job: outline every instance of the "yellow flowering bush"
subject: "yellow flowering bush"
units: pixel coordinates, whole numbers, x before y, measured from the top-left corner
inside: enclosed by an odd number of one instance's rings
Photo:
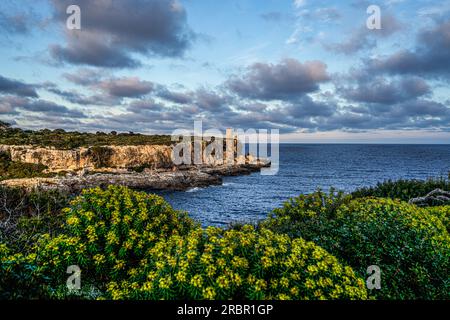
[[[274,210],[274,214],[262,225],[277,232],[284,232],[293,237],[302,237],[319,245],[352,267],[362,277],[367,277],[367,268],[372,265],[378,265],[381,270],[382,285],[380,290],[371,290],[370,294],[377,298],[386,299],[450,299],[450,236],[439,217],[448,217],[448,212],[443,209],[420,208],[398,200],[369,198],[341,201],[342,197],[317,193],[292,200],[279,209]],[[305,205],[304,198],[308,199]]]
[[[445,205],[447,206],[426,207],[423,209],[430,214],[435,216],[440,219],[446,228],[449,233],[450,233],[450,205]]]
[[[40,280],[33,286],[40,287],[45,287],[50,296],[59,295],[65,295],[64,290],[68,276],[66,272],[67,266],[76,265],[82,269],[84,283],[95,285],[100,291],[104,290],[104,282],[127,278],[132,271],[139,267],[151,248],[160,241],[173,235],[185,236],[196,224],[184,213],[173,210],[161,197],[131,190],[125,187],[115,186],[104,190],[99,188],[86,190],[72,202],[70,207],[63,210],[66,217],[66,223],[63,232],[57,236],[43,235],[35,248],[35,253],[29,260],[21,256],[14,259],[14,255],[3,253],[2,269],[9,268],[11,278],[18,278],[12,275],[24,276],[21,271],[22,264],[27,263],[31,265],[27,268],[31,276]]]
[[[137,272],[125,280],[109,282],[107,286],[107,297],[114,299],[367,299],[367,294],[364,281],[356,276],[351,268],[341,265],[337,259],[313,243],[300,239],[291,240],[288,236],[277,234],[265,229],[256,231],[252,226],[245,225],[239,230],[226,230],[210,227],[205,230],[198,228],[185,237],[178,235],[159,241],[148,253]]]

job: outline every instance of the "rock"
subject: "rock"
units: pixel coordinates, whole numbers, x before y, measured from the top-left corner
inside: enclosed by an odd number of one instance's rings
[[[60,189],[75,193],[85,188],[118,184],[139,189],[151,189],[184,190],[195,187],[205,187],[211,185],[217,185],[222,183],[222,176],[232,176],[252,173],[270,165],[270,162],[247,155],[241,159],[235,159],[235,164],[231,165],[217,162],[201,165],[182,165],[174,166],[171,159],[172,147],[159,145],[125,146],[110,146],[87,148],[81,148],[70,150],[59,150],[52,148],[44,148],[32,146],[8,146],[0,145],[0,149],[9,152],[13,161],[32,163],[39,163],[47,166],[49,172],[71,171],[76,173],[54,178],[15,179],[2,181],[0,184],[9,186],[22,187],[29,189],[37,187],[45,189]],[[100,155],[106,159],[100,159],[100,163],[108,165],[97,169],[95,161],[99,161]],[[142,173],[130,172],[131,169],[140,167],[144,169]]]
[[[0,145],[0,151],[6,151],[10,153],[12,161],[40,164],[47,166],[51,171],[66,170],[80,170],[84,168],[95,168],[96,164],[90,152],[91,148],[78,148],[70,150],[62,150],[51,148],[45,148],[34,146],[14,146]],[[112,168],[120,168],[124,169],[148,165],[157,168],[171,166],[172,162],[171,157],[172,147],[163,145],[143,145],[139,146],[105,146],[101,148],[108,148],[108,159],[101,159]]]
[[[77,193],[86,188],[99,187],[104,187],[110,185],[122,185],[137,189],[172,190],[186,190],[193,187],[204,187],[212,185],[220,185],[222,182],[221,176],[199,171],[179,171],[175,172],[169,171],[151,174],[143,173],[111,174],[99,173],[83,176],[62,177],[54,178],[42,178],[14,179],[2,181],[0,184],[12,187],[22,187],[28,189],[38,188],[45,189],[59,189],[73,193]]]
[[[414,198],[410,199],[409,202],[411,204],[415,204],[419,206],[425,206],[431,204],[429,203],[444,204],[449,204],[450,202],[450,192],[439,189],[435,189],[426,195],[426,196]]]

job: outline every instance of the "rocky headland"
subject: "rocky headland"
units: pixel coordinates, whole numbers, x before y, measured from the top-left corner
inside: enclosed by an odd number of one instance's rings
[[[12,161],[24,163],[42,164],[47,167],[46,173],[54,173],[53,177],[43,177],[3,180],[0,184],[13,187],[52,189],[58,189],[70,192],[78,192],[85,188],[112,185],[122,185],[138,189],[171,190],[185,190],[196,187],[203,187],[222,184],[222,176],[250,174],[270,165],[266,160],[256,159],[249,155],[240,159],[235,158],[232,164],[217,163],[204,158],[206,164],[196,165],[174,165],[172,161],[172,147],[163,145],[117,146],[87,147],[65,150],[47,147],[5,145],[0,145],[0,151],[9,153]]]

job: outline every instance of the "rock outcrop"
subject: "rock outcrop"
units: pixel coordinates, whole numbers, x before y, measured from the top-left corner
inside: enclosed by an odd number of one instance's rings
[[[7,151],[11,156],[12,161],[29,163],[42,164],[48,167],[49,171],[72,170],[80,170],[86,168],[93,168],[101,166],[116,168],[131,168],[146,165],[153,168],[165,168],[171,166],[171,159],[172,147],[161,145],[119,146],[108,146],[100,147],[80,148],[69,150],[62,150],[51,148],[45,148],[33,146],[16,146],[0,145],[0,151]]]
[[[57,172],[66,171],[65,175],[52,178],[11,179],[0,182],[0,185],[15,187],[23,187],[29,189],[37,187],[45,189],[60,189],[72,192],[78,192],[85,188],[112,185],[124,185],[132,188],[149,189],[185,190],[190,188],[221,184],[223,176],[249,174],[271,164],[267,162],[250,156],[243,156],[235,157],[233,164],[222,164],[213,162],[206,165],[181,165],[175,166],[172,161],[172,147],[161,145],[119,146],[107,146],[62,150],[32,146],[12,146],[0,145],[0,151],[9,152],[12,161],[47,165],[49,172]]]
[[[432,204],[445,205],[450,203],[450,192],[439,189],[435,189],[424,196],[410,199],[408,203],[413,204],[420,206],[426,206],[430,204]]]
[[[110,185],[122,185],[138,189],[169,190],[185,190],[196,187],[206,187],[212,185],[218,185],[222,184],[222,176],[249,174],[260,169],[259,165],[248,165],[232,166],[222,165],[224,166],[198,168],[196,167],[190,167],[183,170],[169,171],[165,170],[146,170],[142,173],[131,172],[123,173],[93,173],[85,172],[84,174],[72,175],[66,175],[65,177],[13,179],[0,182],[0,185],[12,187],[19,187],[28,189],[39,188],[47,190],[52,189],[57,189],[66,191],[72,193],[76,193],[86,188],[97,187],[104,187]]]

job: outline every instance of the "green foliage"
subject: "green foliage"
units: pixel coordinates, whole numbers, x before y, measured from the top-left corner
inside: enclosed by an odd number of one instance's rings
[[[320,191],[292,199],[274,212],[267,220],[256,227],[239,223],[230,229],[202,228],[184,213],[174,210],[159,196],[133,191],[125,187],[112,186],[105,190],[99,188],[86,190],[67,205],[69,197],[61,193],[38,190],[28,193],[20,189],[0,188],[0,227],[0,299],[35,298],[80,299],[358,299],[450,299],[450,237],[448,233],[450,206],[440,206],[420,208],[398,200],[367,198],[353,200],[350,195],[332,190],[328,194]],[[82,291],[72,293],[66,289],[67,267],[75,264],[81,268]],[[364,280],[369,265],[378,265],[381,269],[381,290],[366,291]],[[4,221],[14,221],[7,229]]]
[[[362,188],[355,191],[351,194],[354,198],[375,197],[383,198],[398,199],[404,201],[408,201],[412,198],[421,197],[438,188],[443,190],[450,191],[450,180],[443,178],[437,179],[429,179],[424,181],[418,180],[403,180],[393,181],[389,180],[382,183],[378,183],[377,186],[368,188]],[[429,205],[435,205],[437,204],[431,203]]]
[[[174,210],[160,197],[140,192],[136,192],[124,187],[110,187],[106,190],[96,189],[85,190],[81,195],[71,202],[70,208],[63,210],[66,218],[66,223],[64,228],[58,236],[43,235],[33,254],[21,257],[24,264],[34,260],[33,277],[39,280],[33,285],[47,288],[47,295],[51,297],[68,294],[63,289],[67,280],[66,268],[71,265],[78,265],[83,271],[83,281],[98,285],[103,290],[107,281],[116,281],[128,278],[129,270],[138,267],[150,248],[163,239],[172,235],[185,235],[196,225],[185,214]],[[11,275],[4,280],[14,278],[16,274],[21,272],[20,263],[7,274]],[[21,292],[20,287],[16,287],[17,292]],[[24,291],[29,288],[25,286]]]
[[[74,132],[66,132],[60,129],[53,130],[45,129],[37,131],[25,130],[6,127],[0,131],[0,144],[11,145],[34,145],[44,147],[54,147],[58,149],[71,149],[80,147],[84,147],[108,145],[171,145],[171,137],[167,135],[147,135],[131,133],[119,133],[113,132],[109,134],[100,132],[96,133]]]
[[[449,233],[450,233],[450,205],[445,205],[447,206],[441,206],[429,207],[425,209],[428,214],[435,216],[440,219],[446,228]]]
[[[288,236],[276,234],[268,230],[255,231],[253,227],[246,225],[239,230],[225,230],[211,227],[204,230],[197,228],[186,237],[176,236],[160,241],[151,249],[138,270],[134,270],[126,281],[109,283],[107,295],[114,299],[256,299],[366,299],[367,295],[363,280],[356,277],[351,268],[342,266],[337,259],[313,243],[298,239],[291,240]]]
[[[46,283],[47,279],[43,277],[37,272],[37,268],[35,260],[36,256],[32,254],[26,255],[22,253],[15,253],[6,246],[8,245],[0,243],[0,300],[9,299],[30,299],[42,297],[46,297],[48,294]]]
[[[3,293],[4,297],[53,298],[69,298],[75,296],[64,288],[67,280],[66,267],[77,264],[82,270],[83,295],[76,298],[150,299],[213,299],[243,298],[264,299],[323,299],[328,298],[365,299],[367,295],[364,282],[355,275],[350,267],[345,267],[324,250],[310,242],[276,234],[268,230],[256,230],[250,226],[243,226],[238,230],[224,230],[216,228],[202,229],[183,213],[174,210],[160,197],[130,190],[124,187],[110,187],[106,190],[96,189],[88,190],[71,202],[70,208],[63,210],[66,216],[66,225],[58,236],[43,235],[34,251],[28,254],[13,254],[9,248],[2,246],[0,270],[3,276],[0,280],[1,287],[10,288]]]
[[[450,299],[450,280],[448,276],[450,268],[450,236],[440,220],[425,209],[390,199],[359,199],[351,201],[343,201],[338,208],[327,210],[328,202],[333,207],[336,202],[334,196],[326,197],[322,206],[319,201],[324,197],[320,193],[293,199],[282,208],[274,210],[273,215],[263,225],[277,232],[286,232],[292,237],[300,236],[317,244],[351,266],[361,277],[365,277],[367,266],[378,265],[382,273],[382,289],[370,291],[372,295],[381,299]]]
[[[9,248],[24,253],[30,251],[38,238],[43,234],[48,234],[55,235],[61,232],[64,219],[61,209],[67,206],[69,202],[70,196],[66,193],[62,191],[52,190],[47,191],[38,189],[27,191],[23,189],[0,186],[0,243],[8,243]]]
[[[43,172],[47,167],[41,164],[35,164],[16,162],[11,161],[11,158],[9,154],[5,152],[0,152],[0,181],[3,180],[21,178],[47,177],[49,177],[53,175]]]

